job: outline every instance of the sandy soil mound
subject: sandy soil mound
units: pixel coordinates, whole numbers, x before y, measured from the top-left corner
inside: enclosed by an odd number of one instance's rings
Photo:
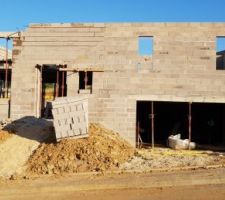
[[[52,124],[47,121],[43,119],[37,119],[32,117],[28,117],[15,121],[4,128],[14,133],[10,134],[4,131],[2,137],[5,141],[1,143],[0,139],[0,177],[8,178],[15,174],[19,174],[24,172],[24,166],[29,158],[32,154],[35,149],[39,146],[40,142],[46,141],[46,140],[52,132]]]
[[[36,150],[29,160],[27,164],[27,172],[34,174],[57,174],[67,172],[77,172],[98,171],[102,171],[119,167],[121,163],[123,163],[133,156],[134,150],[126,141],[119,137],[119,135],[113,132],[106,129],[102,126],[98,124],[91,124],[89,128],[89,137],[80,139],[65,139],[57,143],[46,144],[44,143]]]
[[[0,143],[1,143],[5,141],[13,135],[11,134],[7,131],[0,130]]]

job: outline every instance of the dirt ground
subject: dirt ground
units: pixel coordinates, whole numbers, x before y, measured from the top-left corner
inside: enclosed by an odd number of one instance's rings
[[[150,148],[135,149],[129,145],[126,141],[119,136],[119,134],[109,130],[99,124],[90,124],[89,131],[89,137],[80,139],[64,139],[56,143],[54,136],[49,128],[52,126],[47,123],[48,122],[32,118],[24,121],[20,121],[9,126],[17,134],[11,134],[3,132],[0,142],[0,177],[15,179],[26,177],[31,177],[44,174],[53,175],[62,175],[66,173],[90,172],[127,171],[132,171],[145,172],[155,170],[168,170],[194,168],[208,168],[212,166],[221,167],[225,167],[225,153],[213,151],[187,150],[174,150],[167,148],[162,148],[156,147],[154,150]]]
[[[16,128],[13,134],[4,131],[0,140],[0,177],[11,177],[10,180],[0,178],[0,200],[21,199],[57,199],[116,199],[185,199],[189,200],[194,199],[224,199],[225,193],[225,154],[221,152],[190,150],[174,150],[167,148],[155,148],[154,150],[150,148],[134,149],[123,139],[116,133],[105,128],[99,124],[90,124],[89,137],[81,139],[65,139],[59,142],[55,142],[52,133],[50,133],[49,125],[43,125],[47,122],[41,121],[34,122],[32,118],[31,121],[21,122],[12,128]],[[215,169],[199,170],[198,167],[207,168],[214,165]],[[185,171],[186,167],[193,167],[194,170],[189,169]],[[156,171],[161,169],[161,173]]]
[[[168,148],[156,148],[153,150],[150,148],[134,149],[116,133],[105,128],[99,124],[90,124],[89,133],[89,137],[82,139],[69,139],[63,140],[58,143],[43,143],[34,153],[27,163],[27,174],[32,175],[49,174],[75,173],[79,172],[117,170],[127,171],[131,170],[136,171],[150,171],[156,169],[165,169],[172,170],[175,168],[200,167],[205,168],[209,166],[216,166],[221,167],[225,166],[225,153],[209,151],[191,150],[175,150]]]
[[[86,174],[58,176],[59,177],[44,176],[34,179],[26,180],[4,181],[0,182],[0,200],[17,200],[56,199],[54,200],[78,199],[82,200],[89,199],[103,200],[107,199],[130,200],[158,199],[193,200],[224,200],[225,194],[225,169],[212,169],[210,170],[204,170],[184,171],[174,172],[140,173],[109,174],[101,175]]]

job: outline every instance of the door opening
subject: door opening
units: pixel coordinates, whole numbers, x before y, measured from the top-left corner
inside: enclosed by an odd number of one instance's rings
[[[67,74],[65,71],[61,71],[58,69],[66,66],[50,65],[44,65],[42,66],[41,67],[41,117],[51,118],[52,116],[50,112],[49,114],[49,102],[53,101],[54,99],[58,97],[62,97],[67,95]]]

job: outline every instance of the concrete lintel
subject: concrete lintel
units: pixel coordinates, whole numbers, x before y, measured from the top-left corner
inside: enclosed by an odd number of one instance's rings
[[[161,101],[178,102],[188,102],[205,103],[225,103],[225,97],[213,96],[184,96],[166,95],[129,95],[129,99],[134,99],[138,101]]]

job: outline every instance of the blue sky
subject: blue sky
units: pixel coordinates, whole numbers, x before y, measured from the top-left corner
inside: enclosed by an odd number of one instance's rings
[[[29,23],[72,22],[141,22],[139,21],[148,22],[225,22],[225,0],[16,0],[10,1],[4,0],[0,0],[1,9],[0,26],[0,31],[11,31],[24,29]]]
[[[10,1],[4,0],[0,0],[1,11],[0,24],[0,31],[12,31],[23,30],[27,27],[29,23],[75,22],[225,22],[225,0],[16,0]]]

